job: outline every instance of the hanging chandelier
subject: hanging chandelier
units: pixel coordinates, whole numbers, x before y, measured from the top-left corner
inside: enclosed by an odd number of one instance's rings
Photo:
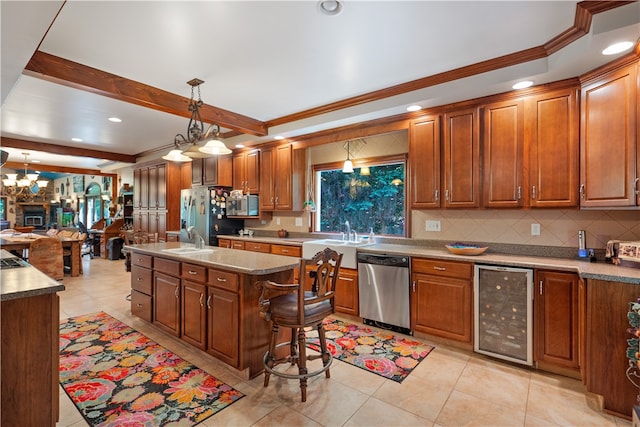
[[[24,163],[24,174],[22,178],[18,179],[18,174],[14,173],[6,174],[7,178],[2,180],[3,185],[2,190],[2,194],[9,196],[14,196],[20,200],[34,199],[38,197],[44,197],[46,194],[46,188],[48,185],[48,181],[43,179],[39,179],[39,173],[28,173],[28,164],[27,159],[29,153],[22,152],[25,158]]]
[[[184,162],[192,161],[193,158],[205,158],[213,155],[230,154],[232,151],[219,139],[220,127],[216,124],[211,124],[205,132],[200,112],[203,102],[201,98],[200,85],[205,81],[195,78],[187,82],[191,87],[191,97],[189,103],[188,110],[192,113],[187,128],[186,136],[179,133],[174,138],[174,148],[166,155],[161,158],[169,161]],[[187,149],[180,148],[184,145],[188,145]],[[197,87],[197,100],[195,97],[195,91]]]

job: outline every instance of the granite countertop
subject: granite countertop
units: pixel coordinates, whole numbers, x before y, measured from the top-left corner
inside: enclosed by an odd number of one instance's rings
[[[138,253],[174,259],[180,261],[220,268],[225,270],[254,275],[264,275],[293,269],[299,266],[299,258],[279,255],[254,252],[249,253],[232,249],[208,246],[204,247],[213,252],[190,254],[178,254],[164,251],[165,249],[184,248],[196,248],[193,244],[177,242],[159,242],[155,243],[132,245],[125,245],[126,248]]]
[[[0,301],[5,301],[42,295],[56,293],[66,289],[63,284],[53,279],[31,266],[19,268],[2,269],[1,273],[2,277],[0,288]],[[17,258],[16,256],[5,250],[0,250],[0,258]]]
[[[438,259],[464,261],[482,264],[569,271],[578,273],[582,278],[640,284],[640,269],[618,266],[604,263],[601,259],[597,263],[592,263],[587,260],[573,259],[569,258],[523,255],[517,255],[506,253],[487,252],[481,255],[473,256],[456,255],[449,252],[444,248],[445,242],[435,246],[424,246],[416,245],[411,239],[407,239],[406,244],[378,243],[371,245],[359,247],[357,251],[382,254],[390,254],[425,257]],[[302,246],[303,242],[320,239],[324,237],[295,237],[283,238],[263,236],[247,236],[225,235],[218,237],[234,240],[252,241],[297,246]]]

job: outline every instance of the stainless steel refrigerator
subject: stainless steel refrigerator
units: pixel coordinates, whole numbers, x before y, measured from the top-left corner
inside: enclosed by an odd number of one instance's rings
[[[210,246],[218,246],[218,235],[237,235],[239,230],[244,229],[244,220],[238,219],[231,219],[227,217],[227,205],[232,187],[209,187],[210,201],[210,208],[208,240]]]
[[[189,227],[194,226],[195,228],[205,241],[208,243],[210,202],[210,194],[207,187],[199,187],[195,188],[181,190],[181,209],[180,213],[181,223],[181,230],[180,241],[193,242],[193,235],[190,240],[186,232]]]

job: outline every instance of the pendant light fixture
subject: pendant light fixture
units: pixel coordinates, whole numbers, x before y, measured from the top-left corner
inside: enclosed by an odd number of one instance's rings
[[[166,160],[178,162],[185,162],[192,161],[193,158],[205,158],[213,155],[228,154],[232,151],[219,139],[220,127],[216,124],[210,125],[208,129],[204,132],[204,124],[201,117],[200,110],[203,104],[201,97],[200,86],[205,81],[195,78],[187,82],[191,87],[191,96],[188,107],[191,115],[187,128],[186,137],[182,134],[177,134],[174,138],[174,144],[175,148],[162,158]],[[187,149],[183,150],[180,146],[185,145],[189,145]],[[195,89],[197,88],[198,94],[197,100],[195,97]],[[199,145],[204,142],[204,146]]]
[[[350,141],[348,141],[347,144],[347,158],[344,163],[343,165],[342,172],[345,173],[352,173],[354,172],[352,160],[351,162],[350,157]]]

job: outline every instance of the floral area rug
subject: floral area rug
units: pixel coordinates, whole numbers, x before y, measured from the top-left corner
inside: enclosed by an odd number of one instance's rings
[[[382,331],[365,326],[348,323],[328,317],[324,322],[328,349],[335,358],[397,382],[402,382],[421,361],[435,348],[406,336],[395,336],[387,331]],[[317,332],[314,330],[307,333],[307,346],[315,350],[319,350]]]
[[[244,396],[243,394],[189,363],[123,323],[102,312],[66,319],[60,323],[60,383],[88,423],[93,426],[191,426],[201,422]]]

